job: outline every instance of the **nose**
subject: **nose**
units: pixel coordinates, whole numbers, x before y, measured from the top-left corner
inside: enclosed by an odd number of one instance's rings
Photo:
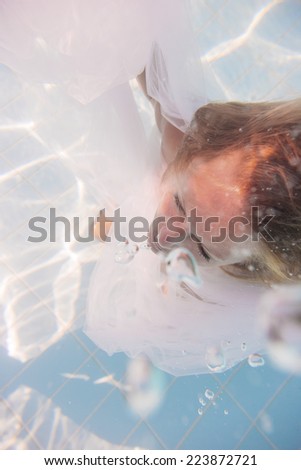
[[[184,227],[183,229],[183,224],[178,224],[173,226],[169,225],[166,221],[160,223],[155,219],[151,225],[149,235],[149,245],[155,253],[162,252],[168,252],[177,245],[185,240],[186,237]]]

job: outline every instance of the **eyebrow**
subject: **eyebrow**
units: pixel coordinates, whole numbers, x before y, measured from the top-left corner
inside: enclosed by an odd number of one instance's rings
[[[186,218],[186,212],[183,204],[180,200],[178,195],[177,192],[174,196],[175,202],[178,208]]]

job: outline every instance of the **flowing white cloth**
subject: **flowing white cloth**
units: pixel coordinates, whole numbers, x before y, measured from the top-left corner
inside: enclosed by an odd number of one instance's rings
[[[30,80],[60,86],[65,93],[83,104],[83,114],[94,118],[90,125],[99,129],[99,137],[95,141],[96,157],[91,154],[80,162],[80,176],[86,185],[92,188],[101,208],[113,204],[121,208],[121,215],[126,217],[145,216],[150,222],[154,213],[158,196],[158,185],[163,168],[156,148],[148,142],[142,121],[148,115],[141,107],[139,112],[128,81],[146,68],[148,93],[161,103],[162,111],[168,120],[184,131],[196,109],[206,103],[206,93],[204,73],[190,21],[189,2],[181,0],[131,0],[89,1],[8,0],[0,3],[0,61]],[[122,350],[132,357],[143,352],[159,367],[176,375],[205,373],[210,370],[224,371],[263,346],[263,340],[257,328],[256,305],[264,288],[233,279],[217,268],[201,270],[202,283],[193,296],[178,286],[170,286],[167,293],[160,288],[160,258],[151,252],[141,249],[132,261],[127,264],[116,263],[114,257],[117,246],[113,236],[113,241],[104,246],[92,277],[88,298],[86,321],[86,332],[95,343],[110,354]],[[127,225],[122,229],[127,236]]]

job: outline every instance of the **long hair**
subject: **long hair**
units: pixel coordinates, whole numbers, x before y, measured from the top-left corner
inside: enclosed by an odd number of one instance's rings
[[[241,156],[238,178],[238,184],[242,190],[246,208],[256,206],[261,216],[269,215],[273,217],[268,226],[269,238],[260,236],[257,250],[244,262],[222,267],[226,272],[236,277],[272,283],[296,281],[301,279],[301,98],[293,101],[253,103],[212,103],[202,107],[197,110],[184,138],[176,158],[175,165],[180,168],[185,168],[194,158],[225,158],[232,152],[239,152]],[[261,230],[253,226],[252,232]]]

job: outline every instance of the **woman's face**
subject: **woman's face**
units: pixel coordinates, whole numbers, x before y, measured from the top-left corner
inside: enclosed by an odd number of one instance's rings
[[[160,200],[149,235],[149,243],[154,252],[169,251],[173,248],[182,246],[190,250],[200,265],[225,265],[243,261],[251,255],[251,226],[244,205],[244,198],[241,190],[237,184],[237,177],[240,166],[240,156],[236,152],[228,155],[224,155],[208,160],[195,158],[183,172],[179,173],[171,163],[167,169],[162,179]]]

